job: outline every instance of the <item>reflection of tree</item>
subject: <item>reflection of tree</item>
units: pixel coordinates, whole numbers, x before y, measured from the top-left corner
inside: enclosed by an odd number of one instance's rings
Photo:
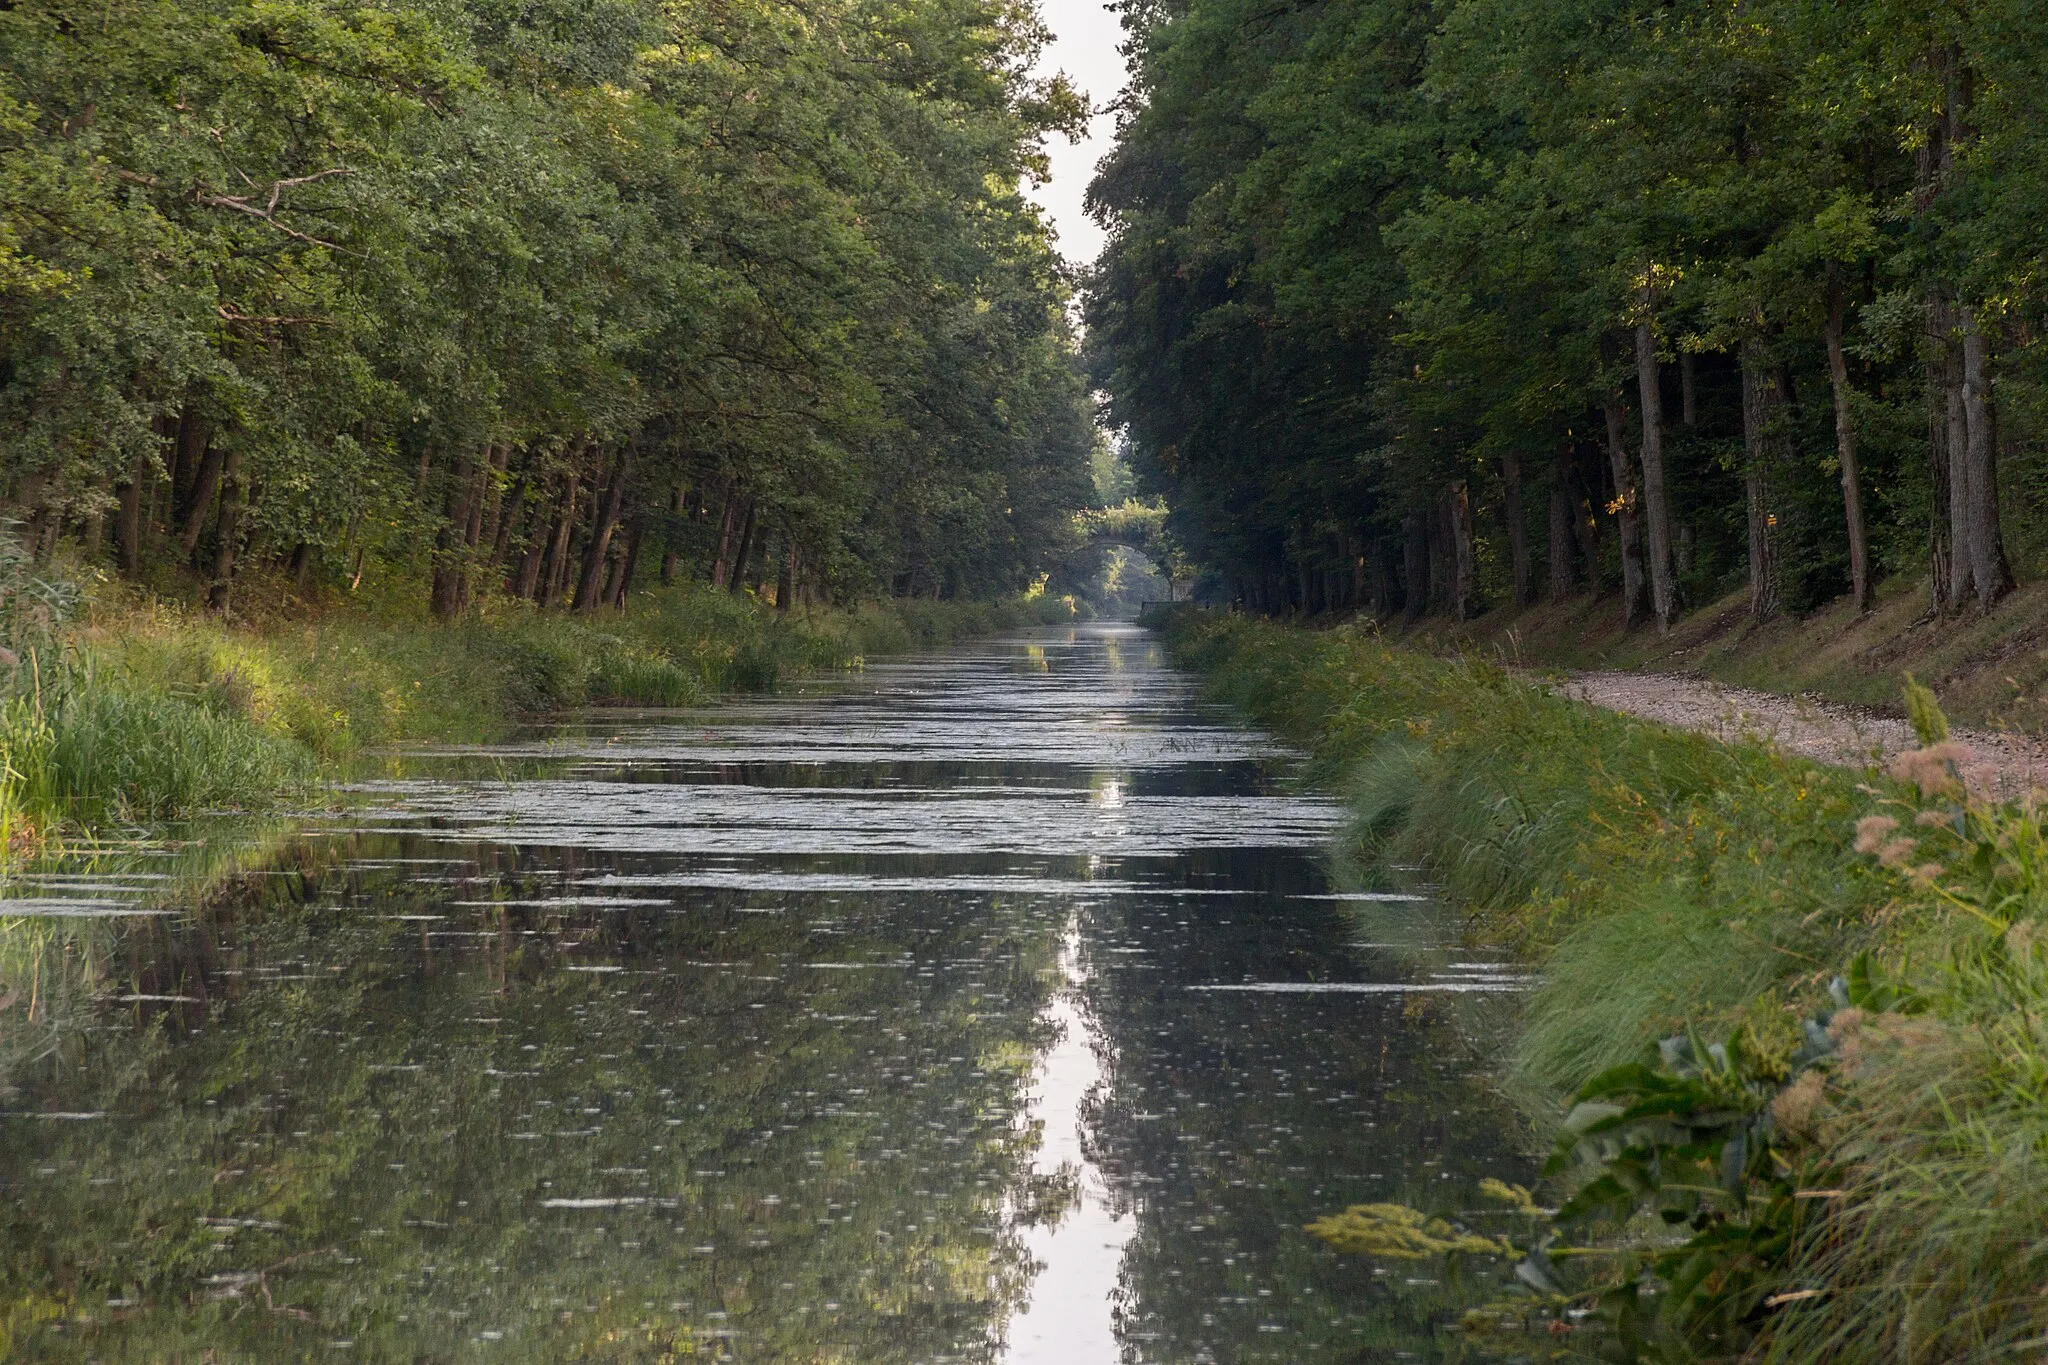
[[[1102,1057],[1108,1074],[1092,1115],[1092,1155],[1137,1226],[1125,1254],[1118,1322],[1128,1361],[1379,1358],[1380,1349],[1434,1356],[1446,1348],[1438,1324],[1501,1287],[1493,1267],[1465,1267],[1478,1284],[1438,1283],[1435,1268],[1378,1275],[1360,1260],[1340,1258],[1302,1231],[1304,1222],[1357,1201],[1390,1199],[1445,1213],[1479,1206],[1478,1180],[1522,1165],[1513,1122],[1477,1073],[1473,1050],[1450,1021],[1417,997],[1295,997],[1188,993],[1187,983],[1299,979],[1346,956],[1344,917],[1310,902],[1232,898],[1228,902],[1117,900],[1095,906],[1085,940],[1101,949],[1089,966],[1088,1005],[1115,1049]],[[1187,860],[1191,885],[1213,880],[1283,892],[1321,889],[1306,859],[1235,855],[1197,855]],[[1200,933],[1176,929],[1200,913]]]
[[[1012,1125],[1031,1062],[1056,924],[1023,905],[850,896],[828,907],[814,898],[693,893],[688,908],[518,905],[562,896],[564,878],[636,867],[630,858],[587,867],[574,853],[528,867],[504,850],[479,850],[482,870],[436,886],[409,869],[313,860],[260,879],[193,925],[135,925],[98,947],[91,970],[208,1002],[129,1005],[18,1075],[11,1112],[105,1112],[105,1119],[0,1121],[0,1162],[14,1207],[0,1246],[4,1322],[22,1358],[278,1360],[325,1354],[340,1339],[367,1359],[450,1360],[487,1340],[503,1359],[662,1359],[696,1352],[753,1360],[877,1361],[991,1357],[1027,1282],[1025,1253],[1002,1213],[1023,1191],[1031,1140]],[[365,862],[448,850],[408,840],[372,839],[350,850]],[[26,1321],[57,1306],[62,1327]]]

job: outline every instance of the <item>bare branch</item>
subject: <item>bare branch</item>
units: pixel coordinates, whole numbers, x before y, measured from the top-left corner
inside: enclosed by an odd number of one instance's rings
[[[286,189],[301,186],[332,177],[353,174],[352,169],[343,167],[324,170],[304,176],[278,179],[272,183],[266,202],[260,207],[250,201],[257,196],[214,194],[202,188],[194,190],[194,201],[204,206],[224,208],[260,219],[289,238],[347,255],[361,255],[338,244],[301,231],[278,219],[282,195]],[[238,170],[238,174],[254,189],[257,183]]]

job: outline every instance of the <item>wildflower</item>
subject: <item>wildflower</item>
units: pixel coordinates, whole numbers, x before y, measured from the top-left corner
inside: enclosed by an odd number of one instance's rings
[[[1773,1116],[1779,1128],[1792,1137],[1803,1137],[1809,1132],[1816,1111],[1824,1098],[1824,1081],[1819,1072],[1807,1070],[1775,1097],[1771,1106]]]
[[[1960,768],[1972,755],[1967,746],[1949,741],[1944,741],[1902,754],[1893,763],[1891,773],[1896,778],[1914,783],[1923,796],[1961,793]]]
[[[1895,818],[1883,815],[1870,815],[1858,821],[1856,827],[1855,851],[1860,854],[1869,854],[1877,852],[1884,842],[1885,836],[1900,826]]]

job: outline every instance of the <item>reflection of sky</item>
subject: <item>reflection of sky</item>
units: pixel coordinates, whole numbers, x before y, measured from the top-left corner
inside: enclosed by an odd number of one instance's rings
[[[1133,1232],[1129,1221],[1114,1214],[1102,1175],[1085,1157],[1082,1137],[1083,1107],[1091,1091],[1105,1079],[1095,1050],[1103,1044],[1095,1025],[1081,1006],[1076,989],[1085,978],[1080,956],[1080,928],[1070,923],[1060,959],[1066,987],[1047,1012],[1047,1020],[1058,1030],[1056,1042],[1041,1059],[1028,1117],[1044,1124],[1042,1144],[1033,1165],[1036,1174],[1049,1175],[1070,1164],[1081,1172],[1079,1200],[1054,1227],[1033,1228],[1025,1240],[1029,1251],[1044,1267],[1033,1280],[1028,1308],[1011,1319],[1007,1365],[1085,1365],[1119,1359],[1109,1287],[1118,1284],[1125,1246]]]

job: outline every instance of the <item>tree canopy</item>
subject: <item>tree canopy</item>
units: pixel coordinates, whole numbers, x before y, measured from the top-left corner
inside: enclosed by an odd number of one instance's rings
[[[1210,572],[1210,592],[1271,611],[1355,607],[1469,615],[1490,605],[1616,589],[1627,623],[1659,621],[1746,584],[1756,618],[1850,594],[1864,607],[1884,575],[1924,574],[1938,610],[1990,605],[2045,558],[2034,510],[2042,500],[2044,157],[2048,43],[2019,3],[1974,0],[1936,7],[1774,0],[1737,6],[1624,0],[1155,0],[1125,8],[1134,83],[1090,202],[1111,236],[1087,290],[1091,366],[1148,491],[1168,496],[1173,534]]]
[[[417,581],[444,615],[495,592],[587,607],[623,598],[636,571],[776,588],[777,601],[884,591],[944,596],[1014,591],[1038,577],[1087,495],[1092,419],[1065,312],[1069,285],[1021,183],[1044,172],[1042,139],[1078,128],[1087,105],[1064,81],[1029,74],[1047,34],[1029,4],[980,0],[25,0],[0,8],[0,473],[7,508],[40,556],[71,536],[141,577],[196,573],[220,606],[239,575],[267,565],[307,582]]]

